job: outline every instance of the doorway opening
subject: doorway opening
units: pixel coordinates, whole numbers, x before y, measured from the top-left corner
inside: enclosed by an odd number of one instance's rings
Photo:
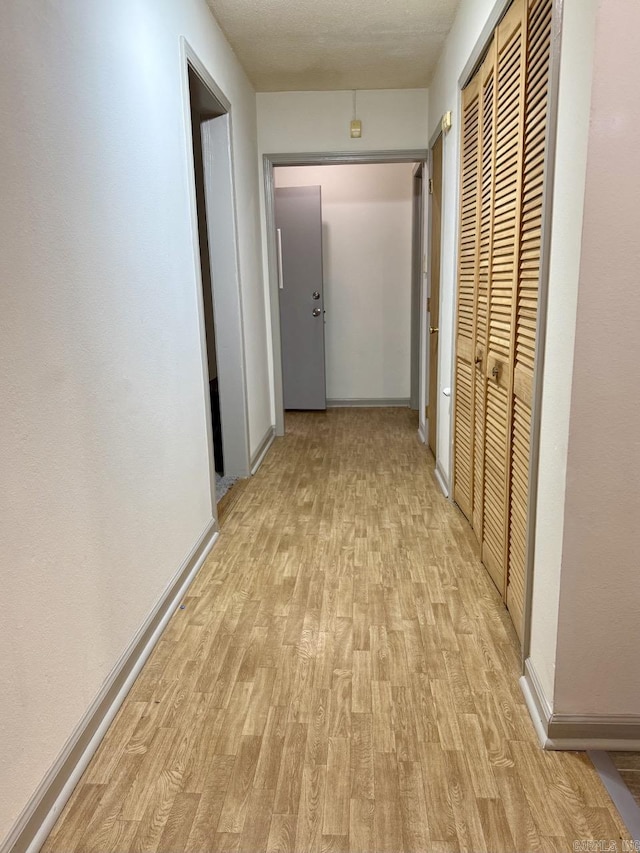
[[[207,215],[203,149],[201,127],[204,123],[224,115],[225,111],[192,68],[189,66],[188,71],[195,184],[198,228],[198,245],[200,262],[208,380],[216,486],[217,496],[221,490],[219,484],[224,478],[225,470],[216,346],[215,313],[213,302],[213,289]]]
[[[276,432],[284,435],[284,409],[367,406],[404,406],[419,411],[420,385],[425,379],[420,357],[423,333],[422,308],[424,239],[422,210],[416,224],[416,205],[422,207],[422,192],[417,201],[415,175],[427,157],[426,150],[379,155],[266,155],[265,172],[276,401]],[[299,404],[308,396],[311,402]]]
[[[216,504],[234,481],[250,474],[245,364],[232,159],[231,106],[184,39],[182,44],[185,72],[185,104],[189,147],[193,165],[193,179],[191,183],[193,233],[196,268],[200,282],[198,298],[200,313],[200,330],[213,516],[217,517]]]

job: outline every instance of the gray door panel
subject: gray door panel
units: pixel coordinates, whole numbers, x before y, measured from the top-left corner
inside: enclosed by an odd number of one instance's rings
[[[279,231],[282,251],[281,287],[279,291],[284,403],[285,409],[300,409],[323,410],[326,406],[322,240],[321,187],[302,187],[280,188],[275,190],[275,213],[276,227]],[[315,292],[320,298],[312,298]]]

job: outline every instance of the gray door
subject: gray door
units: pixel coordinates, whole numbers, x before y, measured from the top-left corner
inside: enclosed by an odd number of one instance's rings
[[[279,291],[284,409],[324,410],[326,406],[322,243],[321,187],[302,187],[281,188],[275,189],[275,216],[277,232],[279,264]]]

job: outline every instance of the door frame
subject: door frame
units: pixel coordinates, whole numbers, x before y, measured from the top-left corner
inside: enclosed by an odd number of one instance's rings
[[[423,293],[425,270],[425,258],[428,248],[425,231],[425,181],[429,180],[429,164],[421,161],[415,165],[413,172],[412,247],[411,319],[410,376],[410,407],[420,414],[421,387],[420,382],[420,367],[422,338],[421,329],[421,313],[420,309]],[[419,417],[419,431],[421,426],[421,421]]]
[[[427,236],[428,258],[425,292],[427,296],[431,297],[432,273],[432,247],[431,243],[433,210],[433,197],[430,190],[427,194],[427,222],[428,232]],[[425,353],[423,359],[425,366],[425,398],[422,413],[424,417],[424,409],[429,402],[430,394],[430,342],[427,330],[431,320],[427,311],[425,298],[425,320],[424,324],[425,344]],[[429,141],[428,167],[429,171],[429,181],[433,180],[433,150],[438,139],[442,137],[442,161],[441,165],[442,181],[442,200],[444,200],[445,173],[444,168],[444,145],[446,136],[440,124]],[[444,474],[439,465],[437,454],[438,445],[437,436],[438,424],[436,422],[436,451],[435,455],[436,467],[435,474],[441,489],[446,497],[449,497],[449,489]],[[440,218],[440,269],[439,292],[442,286],[442,269],[443,211],[441,207]],[[429,420],[425,418],[424,432],[426,445],[429,445]],[[439,310],[437,319],[438,329],[442,325],[441,316],[442,299],[440,297],[438,306]],[[440,360],[440,338],[438,344],[438,363]],[[436,369],[436,375],[440,377],[439,362]],[[440,412],[441,402],[438,398],[437,412]]]
[[[201,366],[212,510],[213,520],[217,523],[216,478],[215,474],[202,274],[201,268],[189,81],[189,68],[219,104],[222,114],[208,122],[211,132],[202,134],[207,221],[209,234],[213,223],[224,223],[217,246],[210,245],[212,290],[215,328],[225,473],[246,478],[250,473],[248,410],[241,285],[238,248],[235,179],[233,166],[232,105],[185,37],[180,38],[183,115],[189,201],[201,358]],[[216,193],[211,192],[211,179],[216,181]]]
[[[355,153],[305,153],[263,154],[263,174],[265,198],[266,242],[269,302],[271,322],[271,338],[274,384],[275,434],[282,437],[285,433],[285,426],[283,396],[282,359],[277,270],[277,256],[274,199],[274,168],[284,166],[308,166],[374,164],[427,162],[429,152],[425,149],[392,151],[378,151]],[[421,315],[426,310],[426,298],[421,300]],[[420,379],[421,389],[424,384],[424,374]],[[422,363],[420,371],[425,371]],[[422,315],[420,324],[424,325]]]

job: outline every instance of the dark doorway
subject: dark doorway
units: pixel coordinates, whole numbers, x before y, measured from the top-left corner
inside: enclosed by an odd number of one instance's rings
[[[215,471],[222,476],[224,475],[224,460],[216,345],[215,321],[213,300],[211,266],[205,192],[205,182],[201,126],[203,122],[224,114],[224,111],[191,67],[188,67],[194,162],[199,244],[208,369]]]

